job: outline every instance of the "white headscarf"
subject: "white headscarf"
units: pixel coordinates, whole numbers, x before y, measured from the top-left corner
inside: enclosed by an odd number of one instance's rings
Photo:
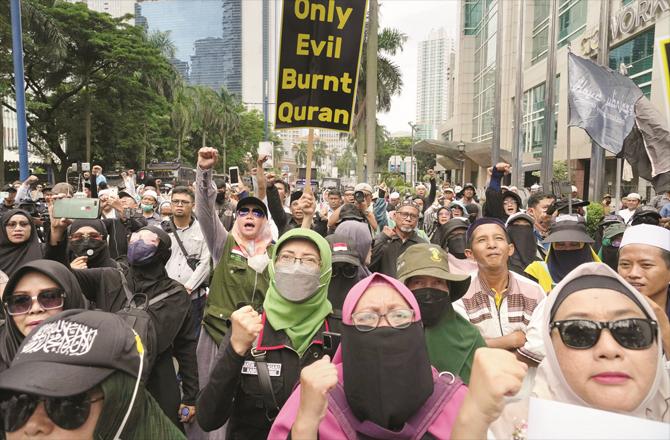
[[[590,406],[574,392],[566,380],[560,368],[551,338],[551,332],[549,328],[552,309],[560,291],[570,282],[580,277],[588,275],[596,275],[615,279],[628,289],[642,307],[648,316],[655,320],[655,313],[642,295],[619,275],[608,266],[604,264],[594,263],[586,263],[581,265],[568,274],[549,294],[544,308],[540,327],[547,355],[539,365],[535,382],[531,395],[541,398],[575,405]],[[660,327],[657,330],[657,363],[654,381],[647,395],[638,407],[627,415],[658,421],[670,422],[670,379],[664,365],[664,361]]]

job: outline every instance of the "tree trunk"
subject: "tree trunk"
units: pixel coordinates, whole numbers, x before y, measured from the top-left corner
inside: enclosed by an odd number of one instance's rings
[[[376,132],[377,86],[378,26],[378,4],[377,0],[370,0],[369,5],[369,19],[367,45],[366,74],[366,130],[367,152],[367,182],[372,184],[375,183],[376,162]]]
[[[356,170],[356,176],[357,182],[364,182],[364,162],[363,158],[365,153],[366,147],[366,127],[365,118],[361,118],[359,125],[357,129],[357,136],[356,140],[357,144],[356,151],[357,151]]]
[[[86,92],[85,117],[85,134],[86,162],[91,163],[91,106],[90,97],[88,93],[88,88]]]
[[[202,144],[201,147],[206,147],[206,131],[203,130],[202,140]]]
[[[144,124],[143,143],[143,148],[142,161],[141,166],[142,170],[146,171],[147,148],[147,129],[146,124]]]
[[[177,161],[180,162],[181,162],[181,156],[182,142],[181,137],[180,137],[177,142],[178,142],[177,148],[178,147],[177,157]]]
[[[225,131],[222,135],[223,142],[222,145],[222,159],[223,174],[225,175],[227,171],[226,169],[227,161],[226,140],[226,136]]]

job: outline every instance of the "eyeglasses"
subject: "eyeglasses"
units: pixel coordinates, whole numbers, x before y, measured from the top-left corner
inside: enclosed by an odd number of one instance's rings
[[[624,348],[634,350],[642,350],[650,347],[656,338],[658,324],[655,320],[636,318],[613,321],[601,322],[581,319],[557,321],[550,324],[550,330],[558,329],[561,339],[565,345],[571,348],[582,350],[592,348],[598,341],[603,329],[608,329],[615,340]]]
[[[191,201],[181,200],[172,200],[171,203],[172,205],[181,206],[179,205],[183,206],[190,205],[191,203]]]
[[[63,307],[66,293],[61,289],[42,290],[36,297],[26,294],[9,295],[4,303],[9,314],[13,316],[25,314],[31,310],[33,301],[37,301],[41,308],[45,310],[50,310]]]
[[[320,266],[320,261],[318,258],[311,256],[307,256],[300,258],[294,256],[290,254],[280,254],[277,259],[277,263],[281,265],[291,265],[298,261],[300,262],[300,264],[312,269],[318,269]]]
[[[397,329],[403,329],[409,327],[413,321],[415,311],[407,309],[397,309],[389,311],[385,314],[379,314],[375,312],[367,311],[359,312],[352,314],[352,321],[357,330],[364,332],[370,331],[378,327],[381,318],[385,317],[390,326]]]
[[[0,412],[2,413],[3,427],[5,432],[13,432],[25,425],[34,412],[39,402],[44,402],[46,412],[50,419],[62,429],[73,430],[81,427],[88,420],[92,403],[103,400],[103,396],[92,398],[86,393],[65,397],[43,397],[22,393],[9,396],[0,401]]]
[[[17,222],[11,221],[13,222],[9,222],[6,224],[6,228],[11,229],[15,229],[18,227],[24,228],[28,228],[30,226],[30,222],[26,221],[21,221]]]
[[[81,240],[86,239],[98,240],[99,241],[103,240],[103,235],[99,233],[95,232],[90,232],[92,233],[74,233],[70,235],[70,239],[73,241]]]
[[[418,215],[406,212],[398,212],[395,214],[404,219],[406,219],[413,220],[418,219],[419,216]]]
[[[237,210],[237,212],[238,216],[243,217],[244,217],[248,216],[250,212],[252,213],[254,217],[259,218],[263,218],[265,215],[263,211],[259,208],[255,208],[251,209],[246,207],[244,207]]]

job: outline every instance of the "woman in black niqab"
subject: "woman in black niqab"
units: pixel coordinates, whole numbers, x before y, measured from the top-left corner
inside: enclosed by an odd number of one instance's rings
[[[11,277],[17,269],[26,263],[42,258],[42,249],[34,222],[28,213],[22,210],[14,209],[5,213],[0,220],[1,225],[0,230],[0,269]],[[30,230],[30,235],[26,240],[20,243],[13,243],[10,239],[7,225],[15,215],[24,217],[29,224]]]

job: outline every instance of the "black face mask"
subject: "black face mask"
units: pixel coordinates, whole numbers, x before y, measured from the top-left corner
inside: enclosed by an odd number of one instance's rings
[[[220,204],[221,203],[225,202],[226,198],[225,195],[226,197],[225,193],[219,192],[216,196],[216,202]]]
[[[603,246],[601,250],[602,256],[602,261],[615,271],[617,271],[618,267],[618,256],[619,248],[612,246]]]
[[[420,288],[412,291],[416,298],[420,308],[422,321],[426,327],[431,327],[439,322],[439,321],[450,302],[450,299],[448,293],[434,288]]]
[[[453,235],[447,239],[447,244],[448,252],[450,253],[459,259],[466,259],[465,253],[466,245],[466,241],[465,234],[460,234],[458,235]]]
[[[380,327],[368,332],[360,332],[352,325],[342,325],[342,353],[344,388],[346,399],[354,415],[361,421],[368,420],[382,427],[396,431],[401,429],[407,420],[415,414],[433,393],[433,379],[421,322],[415,322],[405,329],[397,329],[390,327]]]
[[[73,253],[77,257],[86,256],[90,259],[94,259],[101,254],[107,245],[106,241],[102,240],[96,240],[88,238],[85,238],[80,240],[74,240],[69,242],[69,247]]]

